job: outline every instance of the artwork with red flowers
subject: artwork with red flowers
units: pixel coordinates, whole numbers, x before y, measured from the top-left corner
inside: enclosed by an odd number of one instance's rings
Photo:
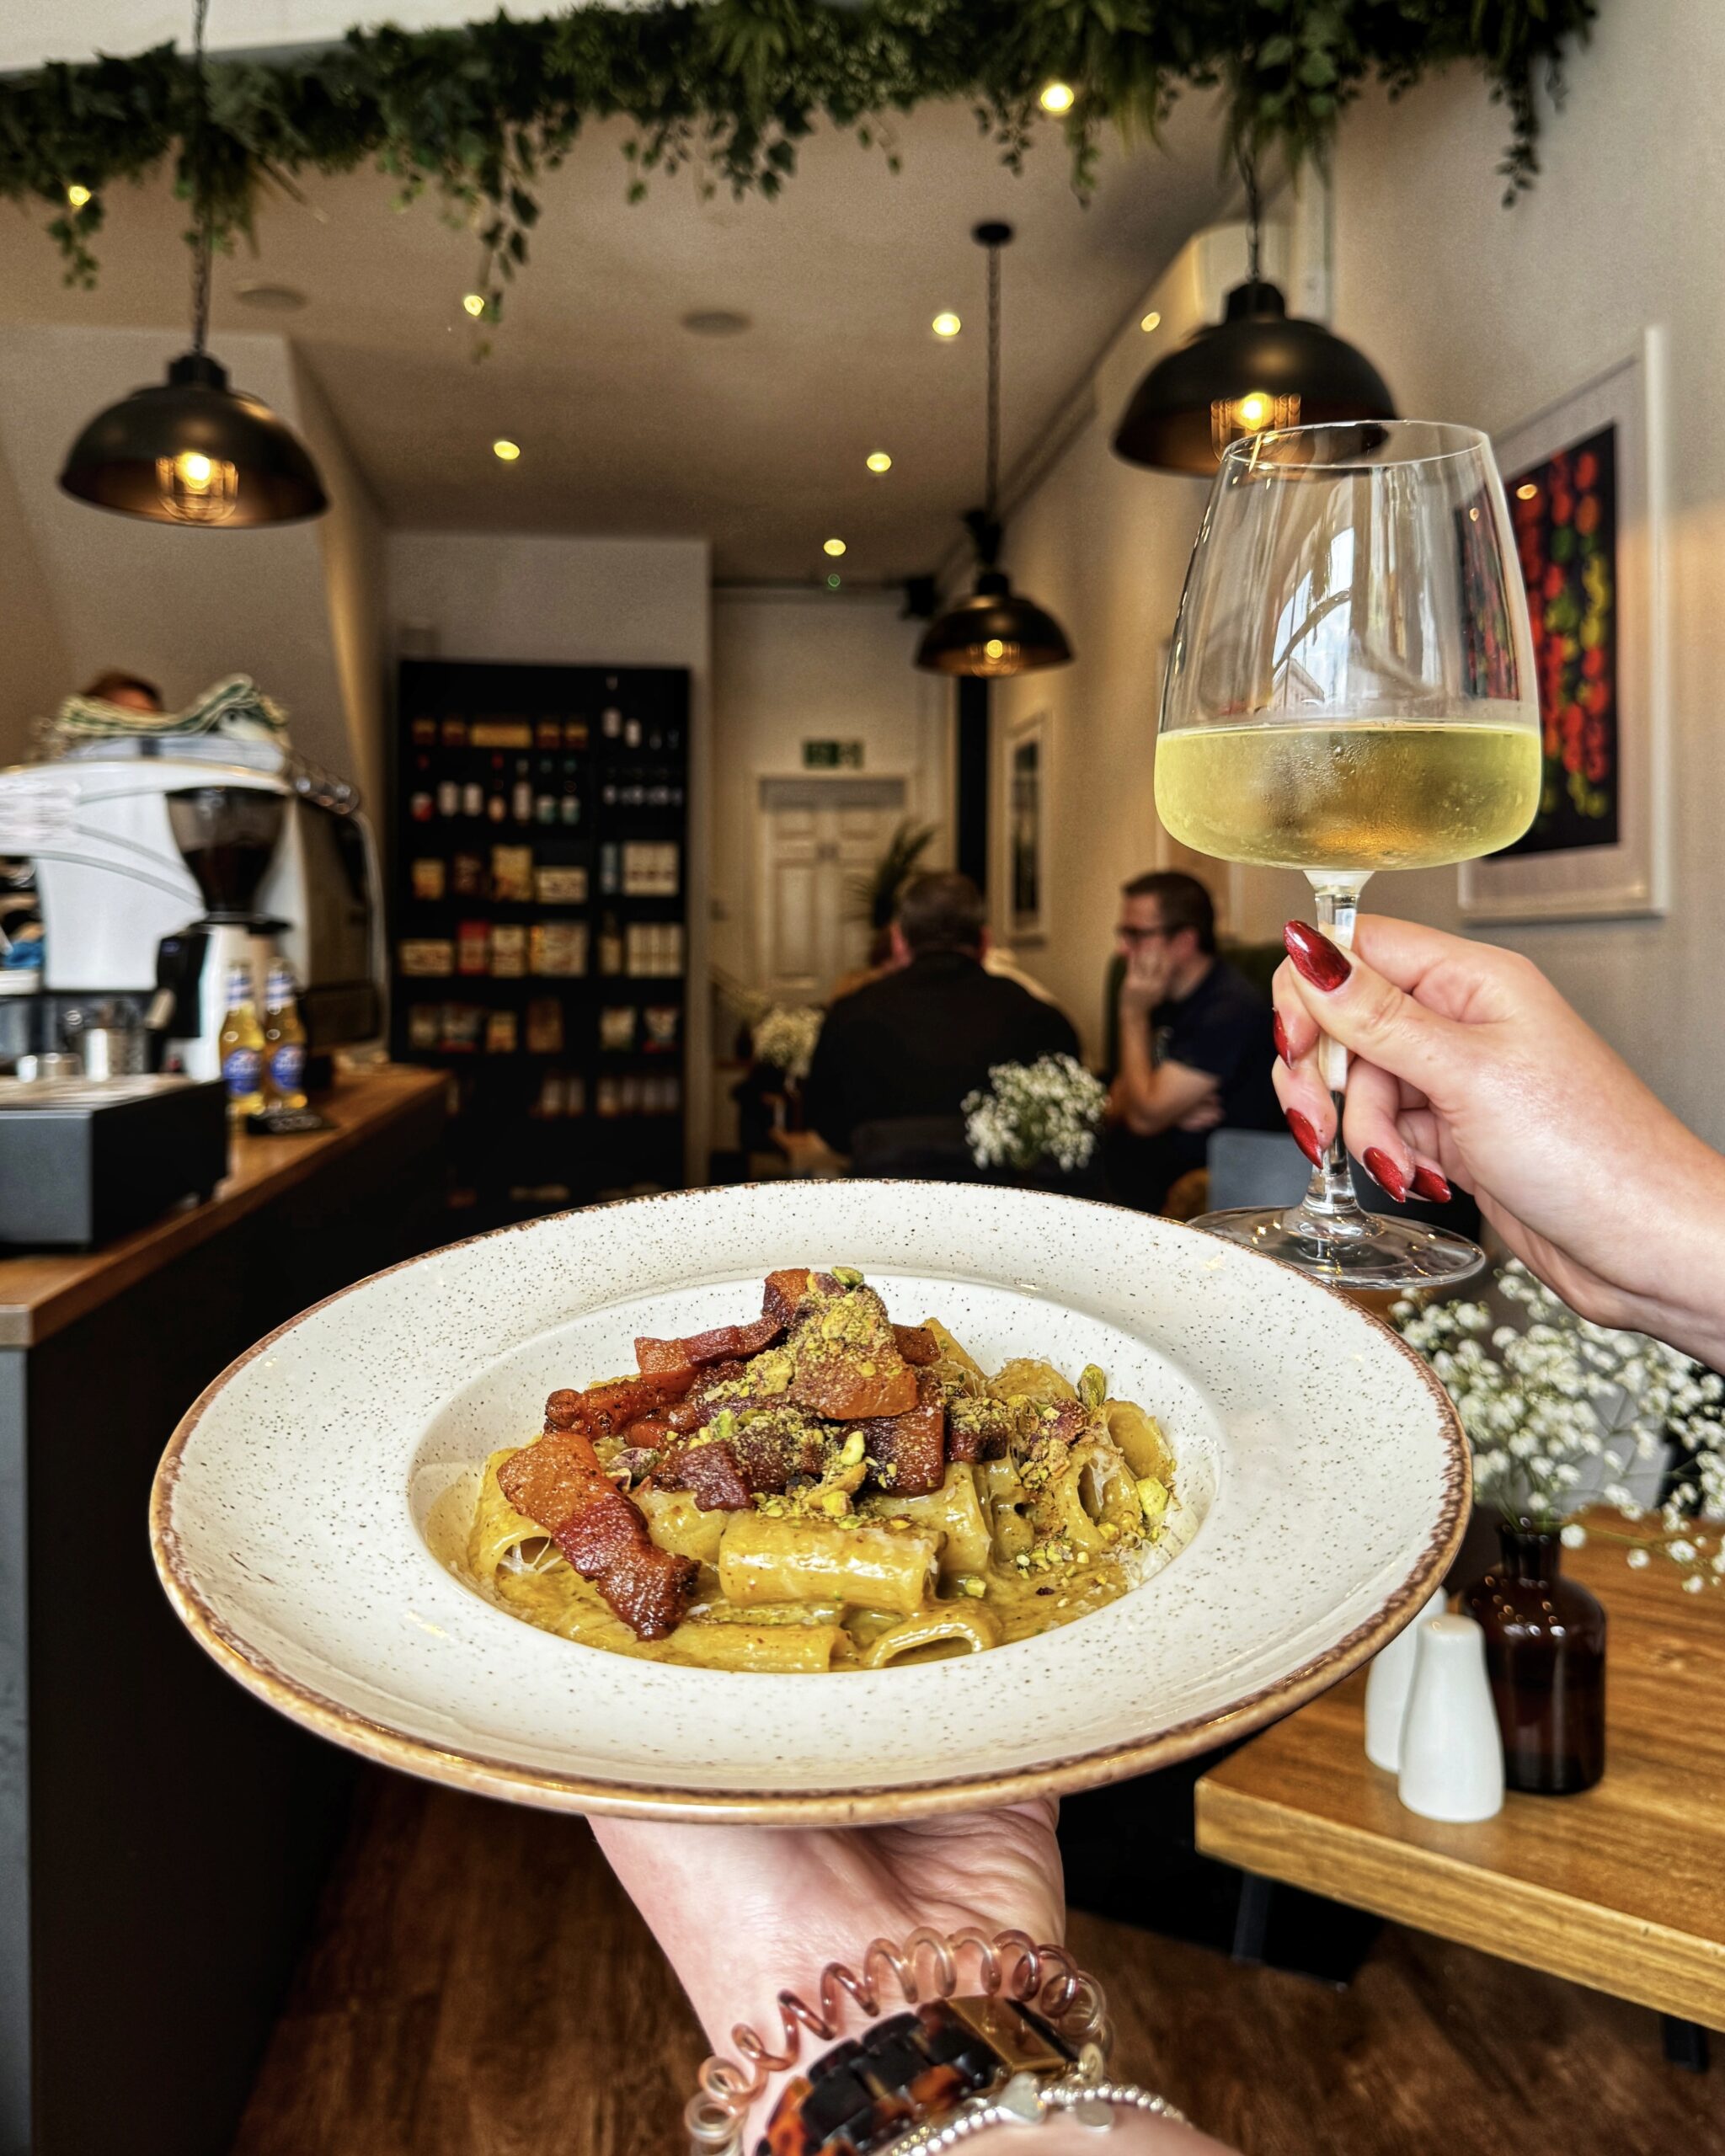
[[[1535,466],[1507,476],[1506,486],[1531,623],[1543,739],[1544,776],[1540,807],[1530,830],[1505,853],[1535,854],[1617,844],[1620,839],[1621,778],[1617,670],[1619,605],[1616,427],[1609,424]]]

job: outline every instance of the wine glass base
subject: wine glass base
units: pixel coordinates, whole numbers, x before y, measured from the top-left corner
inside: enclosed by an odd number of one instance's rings
[[[1445,1230],[1368,1214],[1354,1215],[1345,1235],[1324,1235],[1322,1222],[1298,1208],[1229,1209],[1202,1215],[1190,1225],[1286,1262],[1314,1278],[1344,1289],[1411,1289],[1462,1282],[1481,1270],[1487,1262],[1484,1252],[1470,1240]]]

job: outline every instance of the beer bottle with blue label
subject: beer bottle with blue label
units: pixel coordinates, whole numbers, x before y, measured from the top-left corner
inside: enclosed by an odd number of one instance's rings
[[[304,1078],[307,1053],[305,1032],[297,1011],[295,984],[291,972],[285,962],[276,961],[270,967],[264,1018],[264,1082],[270,1107],[297,1110],[307,1106]]]
[[[264,1107],[264,1036],[254,1006],[254,985],[250,968],[243,963],[231,965],[227,974],[226,1015],[218,1043],[230,1123],[238,1124]]]

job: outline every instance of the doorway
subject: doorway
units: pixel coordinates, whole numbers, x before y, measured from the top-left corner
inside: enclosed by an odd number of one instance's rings
[[[760,782],[759,982],[777,1003],[824,1003],[836,979],[866,965],[871,927],[857,894],[857,880],[867,878],[906,811],[907,783],[902,777],[764,777]]]

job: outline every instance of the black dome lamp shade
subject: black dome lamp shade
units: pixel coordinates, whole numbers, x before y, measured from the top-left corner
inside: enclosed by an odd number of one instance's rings
[[[1231,441],[1273,428],[1395,418],[1395,406],[1387,386],[1365,355],[1316,322],[1288,314],[1281,291],[1259,277],[1259,208],[1254,167],[1242,156],[1251,232],[1248,278],[1228,294],[1222,323],[1201,328],[1182,346],[1153,366],[1140,383],[1116,430],[1113,447],[1123,459],[1156,468],[1210,476]]]
[[[1059,622],[1037,604],[1015,593],[997,563],[1003,530],[997,513],[999,446],[1000,320],[1000,249],[1013,237],[1011,225],[991,221],[975,227],[973,236],[988,252],[988,394],[985,505],[964,516],[976,552],[977,574],[972,594],[950,606],[932,622],[919,643],[915,664],[924,670],[956,676],[996,679],[1069,664],[1074,654]]]
[[[58,480],[63,491],[99,507],[159,522],[238,528],[286,522],[321,514],[328,502],[312,459],[291,429],[260,400],[230,387],[225,369],[206,350],[212,242],[207,201],[202,199],[194,259],[193,349],[170,364],[165,384],[140,388],[92,419],[73,443]],[[203,133],[208,121],[203,35],[208,0],[197,0],[194,51],[200,88],[189,158],[195,178],[202,173]]]

